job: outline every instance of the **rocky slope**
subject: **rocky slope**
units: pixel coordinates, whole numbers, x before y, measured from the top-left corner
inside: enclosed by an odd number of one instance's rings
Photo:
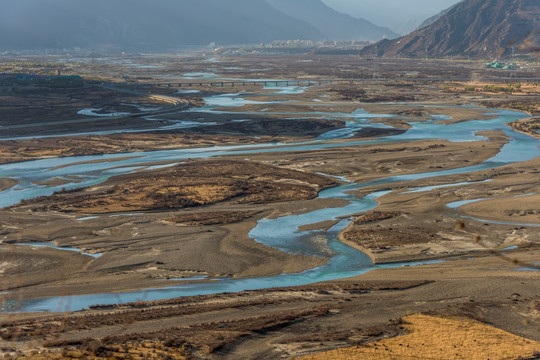
[[[410,34],[395,40],[384,40],[365,49],[363,54],[390,57],[398,56],[417,57],[458,57],[489,58],[508,57],[514,54],[519,54],[520,50],[525,51],[539,41],[540,17],[540,3],[536,0],[465,0],[452,8],[432,24],[415,31]]]

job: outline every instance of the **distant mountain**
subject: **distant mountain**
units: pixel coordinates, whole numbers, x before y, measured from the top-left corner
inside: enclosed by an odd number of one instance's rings
[[[350,16],[339,12],[331,8],[320,0],[265,0],[271,5],[281,12],[305,22],[318,29],[328,40],[363,41],[377,41],[383,39],[383,37],[392,38],[400,36],[388,28],[380,27],[366,20]]]
[[[0,14],[0,49],[72,48],[77,47],[85,48],[109,46],[154,49],[184,45],[206,45],[213,42],[219,45],[260,43],[280,39],[297,39],[324,40],[324,35],[313,26],[284,14],[268,4],[265,0],[2,0],[2,8]]]
[[[321,0],[326,4],[340,12],[356,17],[366,19],[380,26],[386,27],[401,35],[407,34],[417,29],[424,20],[453,5],[462,0]]]
[[[362,51],[362,55],[421,57],[425,56],[434,57],[447,57],[451,56],[460,57],[491,58],[509,56],[514,52],[518,53],[520,48],[537,43],[540,38],[540,0],[464,0],[456,5],[430,25],[415,31],[408,35],[394,40],[384,40],[366,48]]]

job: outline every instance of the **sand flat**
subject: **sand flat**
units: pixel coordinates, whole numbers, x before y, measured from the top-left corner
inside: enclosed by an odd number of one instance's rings
[[[6,190],[16,185],[19,182],[15,179],[7,178],[0,178],[0,191]]]
[[[500,221],[504,222],[540,225],[540,194],[531,194],[533,195],[519,196],[520,195],[491,199],[465,205],[459,210],[466,215],[488,220]]]

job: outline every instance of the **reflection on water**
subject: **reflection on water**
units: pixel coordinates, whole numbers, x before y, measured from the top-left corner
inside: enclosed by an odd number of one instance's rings
[[[183,79],[197,79],[195,80],[204,79],[211,79],[219,77],[219,75],[214,73],[206,72],[193,72],[189,73],[185,73],[180,77]]]
[[[178,90],[177,93],[180,94],[195,94],[201,92],[198,90]]]

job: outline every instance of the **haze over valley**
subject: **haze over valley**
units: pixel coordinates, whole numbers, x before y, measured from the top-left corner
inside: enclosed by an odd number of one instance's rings
[[[433,16],[459,2],[461,0],[409,0],[405,1],[387,0],[324,0],[325,3],[339,11],[353,16],[367,19],[381,26],[388,27],[398,34],[405,35],[413,31],[426,19]]]
[[[296,39],[320,41],[326,40],[371,41],[396,37],[397,34],[388,29],[376,26],[368,21],[337,12],[319,0],[293,0],[289,1],[275,0],[158,0],[151,3],[145,0],[95,0],[91,1],[75,0],[9,0],[0,15],[0,47],[7,49],[23,49],[108,47],[142,49],[170,49],[184,45],[206,45],[213,43],[219,45],[268,43],[274,40],[292,40]]]

